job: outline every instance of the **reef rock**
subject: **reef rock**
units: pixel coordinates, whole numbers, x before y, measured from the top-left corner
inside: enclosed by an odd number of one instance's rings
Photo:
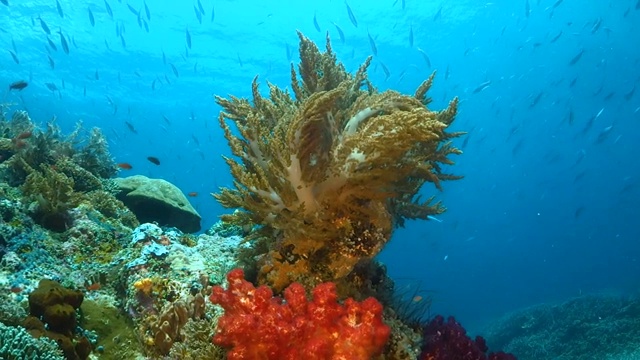
[[[162,226],[166,226],[175,227],[184,232],[190,233],[199,231],[201,227],[200,223],[201,217],[189,202],[181,190],[174,185],[162,179],[153,179],[140,175],[114,179],[118,189],[118,194],[115,196],[124,203],[136,216],[141,223],[150,222],[156,222]]]

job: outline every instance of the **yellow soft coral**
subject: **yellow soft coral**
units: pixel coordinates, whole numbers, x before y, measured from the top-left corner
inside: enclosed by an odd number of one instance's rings
[[[261,280],[281,289],[293,280],[310,283],[341,278],[348,274],[359,260],[375,256],[390,237],[394,226],[401,225],[404,218],[422,218],[443,212],[444,208],[430,199],[422,203],[417,203],[416,194],[427,180],[440,188],[440,181],[459,178],[441,172],[441,164],[453,164],[446,156],[461,153],[447,141],[462,133],[444,133],[455,117],[458,102],[455,98],[446,110],[437,113],[426,108],[430,100],[425,96],[433,81],[433,75],[420,86],[413,97],[393,91],[378,92],[367,79],[366,70],[372,59],[368,59],[353,76],[338,63],[327,38],[327,52],[321,53],[314,43],[299,33],[301,62],[299,66],[300,81],[293,65],[291,73],[294,98],[287,92],[269,83],[269,98],[263,98],[254,79],[252,103],[248,99],[215,97],[223,109],[218,119],[234,155],[240,160],[225,158],[235,179],[235,189],[223,188],[215,197],[224,207],[244,209],[225,216],[224,220],[240,225],[257,224],[262,226],[250,236],[254,238],[270,238],[269,253],[261,257]],[[227,121],[234,123],[239,135],[235,136]]]

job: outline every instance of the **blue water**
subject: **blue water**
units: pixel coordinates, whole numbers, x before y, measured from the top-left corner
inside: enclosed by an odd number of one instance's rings
[[[23,79],[30,83],[24,91],[2,94],[2,101],[28,110],[33,120],[43,124],[53,119],[69,132],[80,119],[85,128],[102,127],[117,162],[129,162],[134,168],[121,176],[140,174],[170,180],[186,193],[197,192],[191,201],[203,217],[203,229],[209,228],[224,211],[209,194],[232,181],[221,155],[230,153],[216,120],[220,109],[211,96],[249,96],[251,79],[258,74],[264,91],[267,80],[282,87],[289,84],[289,63],[297,60],[297,29],[321,45],[328,30],[339,58],[353,72],[372,51],[367,35],[374,40],[378,51],[369,72],[371,81],[381,89],[393,89],[410,94],[433,71],[438,70],[431,107],[441,110],[454,95],[462,100],[453,128],[470,134],[455,141],[464,151],[450,171],[465,176],[464,180],[446,183],[438,197],[449,210],[436,221],[408,222],[406,228],[399,230],[380,257],[397,281],[433,291],[435,313],[453,314],[470,328],[517,307],[599,291],[630,292],[640,288],[640,229],[637,225],[640,194],[640,135],[640,11],[635,1],[529,0],[529,12],[526,1],[413,1],[348,1],[359,26],[351,24],[344,1],[303,2],[223,1],[201,0],[205,13],[200,24],[192,2],[147,0],[148,18],[142,1],[107,1],[113,12],[113,19],[107,13],[104,1],[59,0],[64,17],[59,16],[55,1],[9,1],[10,6],[0,5],[0,85]],[[58,50],[51,50],[38,16],[47,24]],[[59,30],[69,42],[69,55],[62,52]],[[340,42],[335,24],[345,32],[345,42]],[[159,166],[146,161],[149,155],[161,159]],[[59,91],[50,91],[44,83],[54,83]],[[427,185],[424,196],[437,193]],[[95,18],[95,27],[90,24],[89,8]],[[187,29],[191,37],[191,49],[186,44]]]

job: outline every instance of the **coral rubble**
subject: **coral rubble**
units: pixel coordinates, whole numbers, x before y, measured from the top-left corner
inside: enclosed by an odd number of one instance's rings
[[[225,188],[215,196],[224,207],[242,209],[226,216],[222,220],[244,227],[257,225],[249,238],[267,242],[267,253],[260,255],[259,279],[279,291],[295,280],[311,286],[326,280],[340,280],[350,273],[358,261],[376,256],[390,238],[394,226],[402,225],[404,219],[425,218],[445,211],[444,206],[430,198],[421,203],[417,193],[425,182],[430,182],[440,189],[440,181],[460,178],[442,171],[442,164],[453,164],[448,155],[461,153],[451,145],[451,139],[462,134],[446,132],[456,113],[458,102],[455,98],[443,112],[431,111],[426,106],[430,101],[426,94],[432,84],[433,76],[422,83],[412,97],[393,91],[378,92],[368,80],[366,72],[371,60],[367,59],[354,76],[347,73],[343,65],[338,62],[327,37],[326,52],[321,53],[314,43],[299,33],[301,61],[297,71],[291,67],[291,86],[294,95],[269,83],[269,99],[259,93],[257,78],[253,80],[253,100],[232,97],[228,99],[216,97],[223,110],[218,118],[233,153],[237,158],[225,158],[235,179],[235,188]],[[228,121],[236,127],[240,136],[235,135]]]

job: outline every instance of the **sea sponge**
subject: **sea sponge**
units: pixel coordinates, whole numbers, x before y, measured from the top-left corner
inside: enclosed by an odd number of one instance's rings
[[[47,325],[50,330],[67,335],[71,335],[75,329],[76,323],[76,315],[75,311],[79,308],[84,298],[84,296],[82,292],[65,288],[57,282],[43,278],[35,290],[29,294],[29,310],[31,315],[42,319]]]
[[[30,315],[23,321],[23,325],[31,335],[37,338],[45,336],[55,341],[63,352],[66,358],[72,360],[82,360],[87,359],[93,347],[85,336],[78,337],[74,335],[77,323],[76,318],[76,311],[82,304],[84,297],[82,292],[66,288],[54,280],[42,279],[35,290],[29,294],[28,298]]]

